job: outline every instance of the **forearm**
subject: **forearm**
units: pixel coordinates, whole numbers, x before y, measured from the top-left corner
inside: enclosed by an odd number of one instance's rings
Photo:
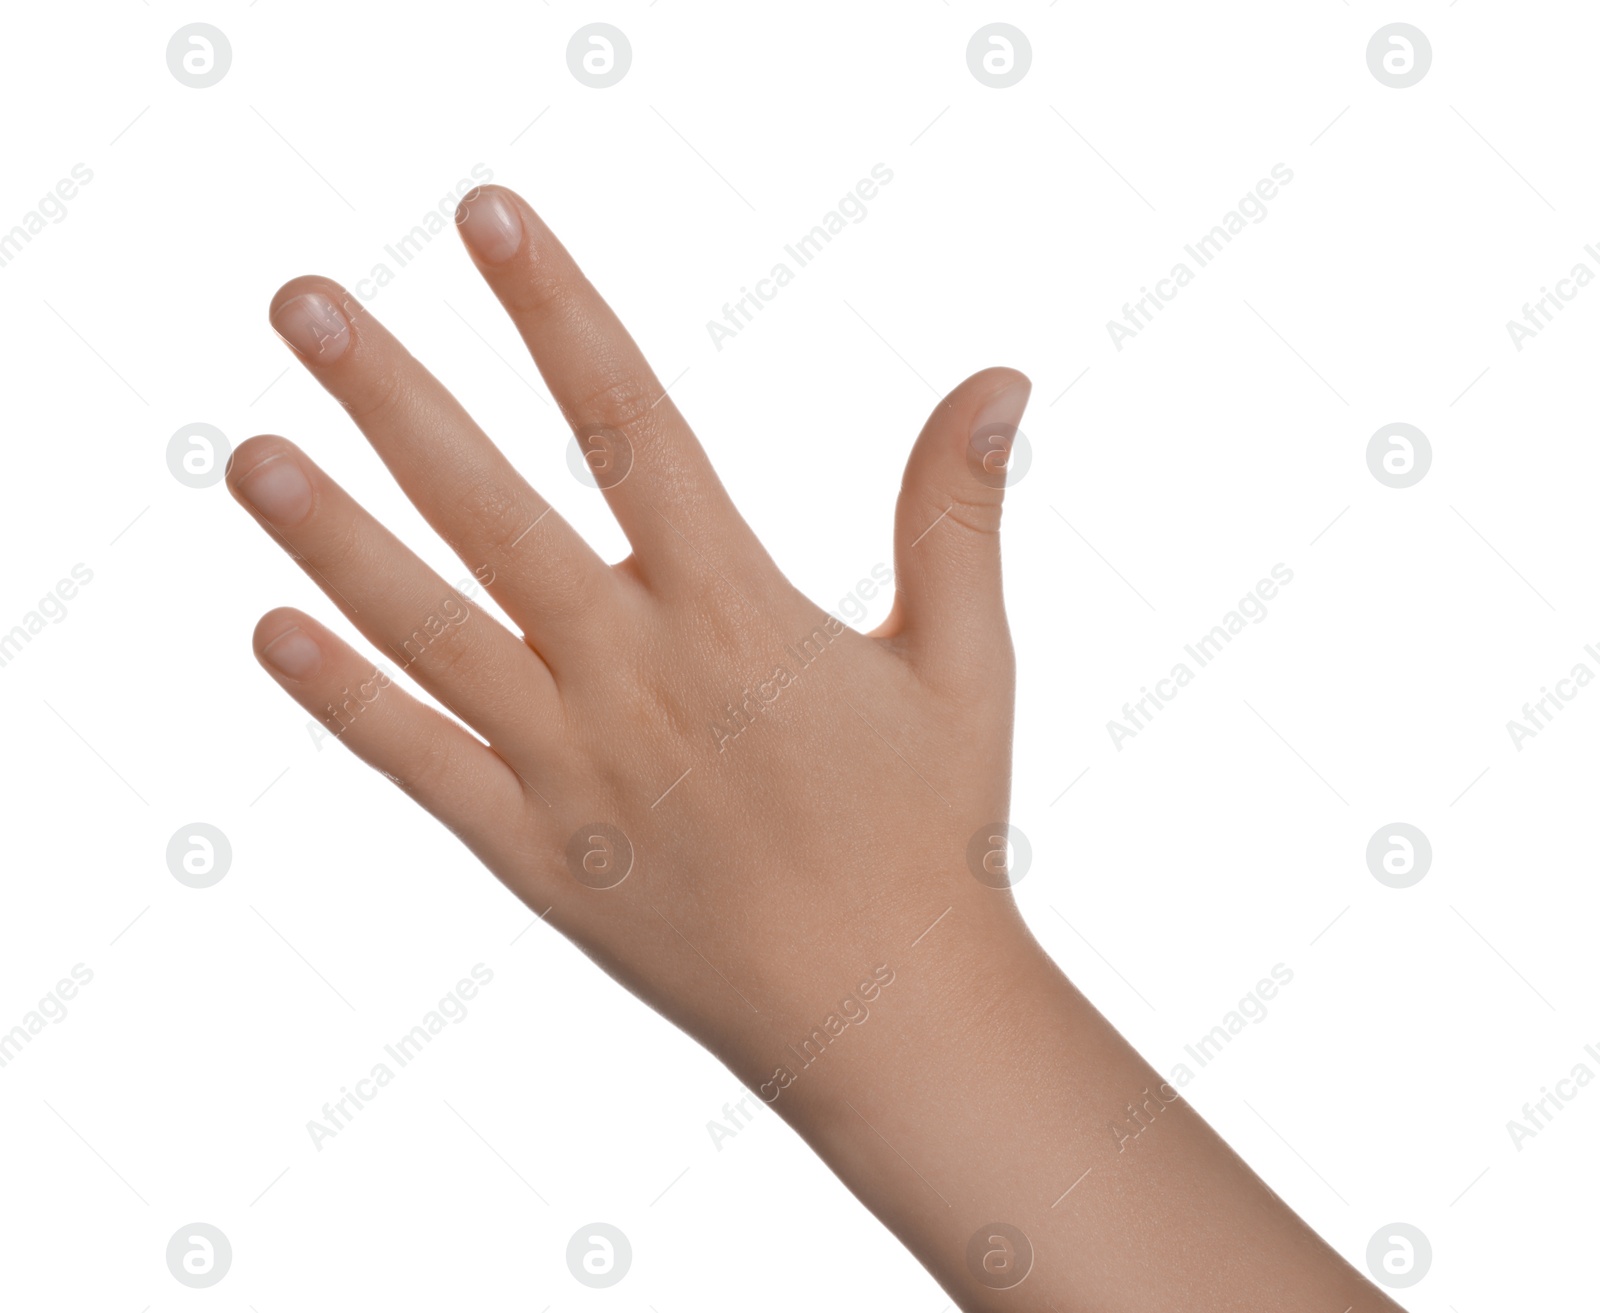
[[[1075,989],[1029,937],[1019,935],[1003,954],[971,943],[924,956],[910,955],[861,1040],[807,1066],[773,1103],[862,1201],[903,1241],[964,1309],[1054,1308],[1057,1313],[1270,1308],[1277,1313],[1373,1313],[1398,1307],[1332,1251],[1271,1191]]]

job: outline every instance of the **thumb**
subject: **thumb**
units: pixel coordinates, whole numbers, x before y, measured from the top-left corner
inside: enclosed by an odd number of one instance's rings
[[[932,411],[909,457],[896,512],[895,547],[897,592],[893,612],[877,635],[896,639],[911,660],[932,675],[960,676],[1011,658],[1001,585],[999,525],[1014,441],[1032,386],[1026,376],[1007,368],[991,368],[970,376],[947,395]]]

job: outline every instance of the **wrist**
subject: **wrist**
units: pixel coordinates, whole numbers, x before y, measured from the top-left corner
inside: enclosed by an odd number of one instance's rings
[[[765,1052],[735,1067],[753,1091],[796,1130],[869,1206],[884,1216],[886,1206],[945,1211],[956,1196],[982,1191],[973,1174],[972,1153],[986,1133],[985,1118],[1015,1096],[1016,1087],[1056,1066],[1067,1035],[1087,1024],[1076,1008],[1098,1019],[1015,917],[997,926],[977,917],[964,924],[957,908],[925,940],[899,954],[885,953],[859,976],[871,985],[807,1021],[773,1022],[766,1030]]]

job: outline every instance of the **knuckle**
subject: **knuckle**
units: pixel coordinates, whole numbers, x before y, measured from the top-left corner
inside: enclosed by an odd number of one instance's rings
[[[440,792],[452,774],[452,753],[447,745],[438,737],[431,737],[417,745],[411,758],[406,764],[402,775],[391,776],[404,791],[414,798],[422,798]]]
[[[431,683],[448,682],[461,666],[473,656],[477,645],[467,631],[473,612],[467,609],[459,619],[441,620],[433,613],[410,633],[401,638],[395,649],[406,667],[416,666]]]
[[[971,533],[991,538],[1000,532],[1002,509],[998,503],[983,503],[957,500],[952,503],[952,508],[949,517],[956,525]]]
[[[360,577],[366,538],[361,523],[352,518],[335,523],[324,523],[314,549],[305,551],[303,555],[323,573],[338,578]]]
[[[650,379],[636,375],[609,377],[598,385],[587,390],[569,418],[575,428],[596,425],[622,433],[637,447],[644,445],[655,430],[656,407],[661,395]]]
[[[408,394],[407,386],[397,371],[386,370],[373,377],[364,380],[343,399],[345,409],[363,430],[383,425],[403,407]]]
[[[519,286],[516,297],[516,310],[520,315],[541,318],[563,317],[574,300],[573,275],[547,260],[536,258],[531,273]]]
[[[600,613],[600,604],[594,590],[573,577],[551,577],[542,582],[539,598],[539,609],[542,617],[555,627],[565,631],[589,632],[593,629]]]
[[[428,650],[430,654],[429,671],[431,677],[443,680],[448,678],[473,655],[474,646],[457,630],[451,630],[443,640],[432,644]]]
[[[925,536],[932,537],[947,524],[955,531],[991,538],[999,533],[1002,515],[1002,500],[998,492],[989,495],[991,490],[980,488],[976,490],[949,490],[943,496],[925,495],[919,499]]]
[[[470,527],[473,540],[506,546],[527,523],[512,528],[516,519],[526,508],[525,498],[499,480],[481,477],[470,480],[459,493],[455,506],[456,519]]]

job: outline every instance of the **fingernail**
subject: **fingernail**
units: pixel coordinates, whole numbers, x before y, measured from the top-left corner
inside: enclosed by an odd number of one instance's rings
[[[273,327],[286,342],[302,356],[317,364],[328,364],[338,359],[349,345],[350,333],[348,321],[329,297],[318,291],[298,295],[283,303],[272,316]]]
[[[522,242],[523,230],[521,219],[509,198],[502,192],[497,190],[480,193],[463,201],[457,216],[457,222],[467,243],[482,261],[492,264],[504,262],[517,252]]]
[[[269,457],[242,477],[236,485],[241,496],[268,522],[279,527],[287,527],[299,522],[309,513],[312,503],[312,489],[298,462],[292,456],[280,454]]]
[[[973,419],[970,440],[972,453],[982,461],[994,454],[1007,452],[1015,436],[1031,392],[1031,383],[1025,378],[1020,378],[1000,389],[984,402]]]
[[[264,647],[263,656],[272,667],[285,677],[296,680],[303,680],[315,674],[322,664],[322,653],[317,643],[297,627],[292,627]]]
[[[1003,489],[1014,481],[1012,461],[1021,418],[1031,391],[1028,379],[1020,378],[1001,388],[983,403],[973,418],[967,460],[969,471],[978,482],[989,488]]]

